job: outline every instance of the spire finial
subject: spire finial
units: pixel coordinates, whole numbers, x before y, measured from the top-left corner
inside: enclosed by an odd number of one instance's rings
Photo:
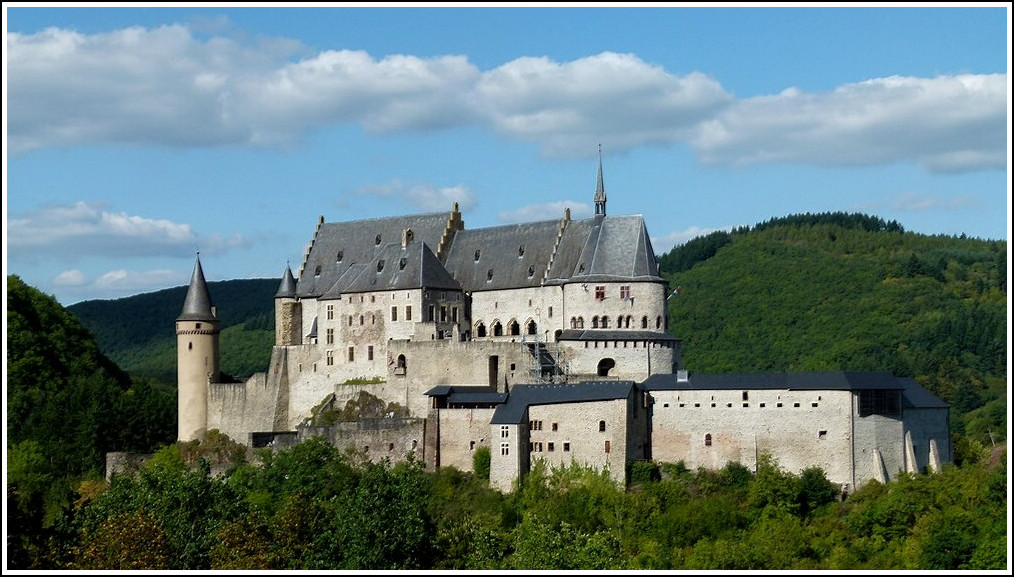
[[[599,155],[598,178],[594,199],[595,209],[595,214],[605,216],[606,212],[606,195],[604,187],[602,160],[602,150],[601,143],[599,143]]]

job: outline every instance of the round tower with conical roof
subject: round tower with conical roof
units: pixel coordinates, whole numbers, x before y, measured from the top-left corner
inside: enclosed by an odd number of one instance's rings
[[[200,440],[207,431],[208,414],[207,407],[209,383],[217,381],[219,377],[219,322],[212,303],[198,255],[181,313],[176,320],[178,359],[178,440],[183,441]]]
[[[296,295],[296,282],[289,266],[287,266],[278,290],[275,295],[276,335],[275,346],[289,346],[301,344],[301,306]]]

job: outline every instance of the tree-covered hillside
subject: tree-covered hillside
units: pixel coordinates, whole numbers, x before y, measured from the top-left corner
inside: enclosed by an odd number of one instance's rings
[[[164,382],[176,383],[176,349],[175,320],[180,314],[187,290],[186,285],[120,299],[85,301],[67,307],[96,338],[102,350],[125,371],[158,379]],[[221,365],[223,373],[241,378],[266,370],[274,340],[274,297],[279,285],[279,279],[241,279],[208,283],[209,294],[221,322]]]
[[[131,379],[102,353],[92,336],[77,319],[52,298],[27,285],[18,276],[7,276],[7,371],[5,376],[6,406],[8,503],[11,511],[33,511],[41,521],[43,508],[52,512],[72,496],[68,478],[103,474],[106,451],[150,451],[176,438],[176,390],[142,378]],[[11,502],[12,489],[17,498]]]
[[[900,376],[912,377],[951,405],[954,432],[971,436],[984,443],[1004,438],[1006,429],[1007,303],[1006,242],[906,233],[899,225],[864,215],[833,213],[785,217],[748,228],[702,236],[660,257],[662,272],[680,292],[669,300],[670,330],[683,341],[683,365],[693,373],[839,370],[888,370]]]

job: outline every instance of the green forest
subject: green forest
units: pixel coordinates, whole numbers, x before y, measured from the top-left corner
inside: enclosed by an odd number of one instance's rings
[[[831,213],[792,216],[695,239],[659,257],[661,273],[678,292],[669,299],[669,331],[682,339],[684,366],[693,373],[883,369],[914,379],[950,404],[955,462],[937,474],[905,476],[885,486],[872,482],[843,500],[819,469],[790,474],[768,459],[753,472],[733,463],[718,471],[688,470],[680,463],[632,463],[629,487],[617,487],[601,472],[576,468],[549,470],[539,466],[510,494],[488,488],[488,459],[469,474],[445,467],[429,474],[416,462],[374,464],[313,439],[281,452],[251,452],[216,433],[199,443],[176,443],[175,342],[173,327],[187,287],[116,300],[83,302],[67,307],[8,275],[7,464],[7,568],[28,569],[833,569],[1006,569],[1007,242],[907,233],[899,224],[860,214]],[[273,336],[273,299],[279,280],[259,279],[208,283],[222,322],[222,371],[239,379],[267,367]],[[104,479],[104,455],[110,451],[156,453],[137,475]]]

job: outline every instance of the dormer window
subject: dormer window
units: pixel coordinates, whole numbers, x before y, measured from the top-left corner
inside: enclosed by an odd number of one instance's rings
[[[375,238],[375,245],[378,245],[378,247],[381,243],[381,235],[379,234],[377,234]]]
[[[407,262],[407,259],[403,258],[401,258],[399,262],[399,270],[404,270],[406,266]]]
[[[487,273],[487,282],[491,282],[493,278],[493,269],[489,269]]]
[[[315,268],[314,276],[320,276],[322,269],[321,265],[317,265]]]
[[[377,271],[378,273],[382,271],[386,262],[382,259],[378,261],[377,266]]]
[[[519,258],[523,257],[525,250],[525,249],[524,245],[520,245],[518,250],[518,254]]]
[[[336,258],[336,262],[340,263],[343,259],[343,251],[341,250],[340,249],[337,253]]]
[[[474,253],[474,261],[477,262],[479,261],[480,257],[480,252],[481,252],[478,248]]]
[[[534,275],[535,271],[534,266],[530,266],[528,270],[528,278],[532,278]]]

